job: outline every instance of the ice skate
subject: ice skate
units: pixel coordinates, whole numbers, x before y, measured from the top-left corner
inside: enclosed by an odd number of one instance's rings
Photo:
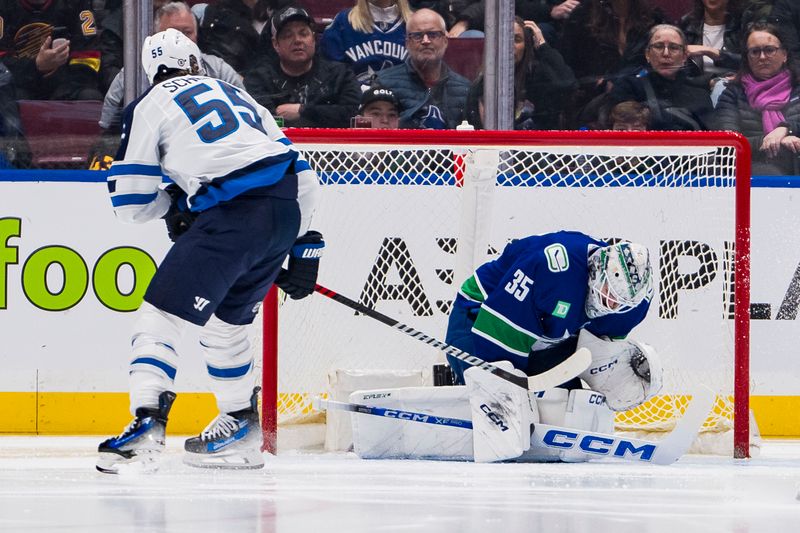
[[[198,436],[188,439],[185,443],[184,463],[195,467],[237,469],[257,469],[265,466],[261,448],[263,440],[257,406],[257,393],[261,388],[256,387],[251,398],[251,404],[249,408],[235,412],[219,414]]]
[[[128,469],[146,472],[152,472],[158,469],[158,459],[165,446],[165,432],[168,415],[176,396],[175,392],[165,391],[159,395],[159,408],[138,408],[134,419],[119,436],[110,438],[102,442],[98,447],[99,457],[96,467],[99,472],[116,474],[123,470]]]

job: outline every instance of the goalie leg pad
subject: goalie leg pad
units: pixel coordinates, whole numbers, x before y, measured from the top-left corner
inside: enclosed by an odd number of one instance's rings
[[[587,431],[612,434],[614,425],[614,413],[606,406],[604,395],[593,391],[577,389],[569,391],[565,389],[552,389],[538,393],[536,402],[541,423],[551,425],[570,428],[580,431]],[[588,455],[580,451],[564,450],[558,450],[536,445],[532,445],[530,449],[518,460],[522,462],[552,462],[556,461],[571,462],[583,462],[589,459]]]
[[[563,426],[593,432],[614,434],[614,412],[609,409],[603,394],[589,390],[571,390],[569,396]],[[569,449],[560,452],[561,460],[565,462],[587,462],[591,456],[578,450]]]
[[[246,409],[250,406],[250,398],[255,384],[254,361],[247,326],[229,324],[212,315],[201,331],[199,341],[211,382],[210,387],[216,398],[220,413],[228,413]]]
[[[139,407],[156,408],[159,404],[159,396],[163,391],[172,390],[178,366],[178,355],[175,350],[187,323],[178,317],[165,312],[146,302],[142,302],[134,326],[134,332],[132,336],[132,355],[129,376],[130,404],[131,414],[135,415],[136,411]]]
[[[534,422],[534,411],[528,391],[481,369],[472,367],[464,372],[464,376],[469,395],[469,399],[472,413],[474,462],[492,462],[518,458],[530,447],[531,426]],[[524,376],[523,372],[516,370],[508,362],[508,370]]]

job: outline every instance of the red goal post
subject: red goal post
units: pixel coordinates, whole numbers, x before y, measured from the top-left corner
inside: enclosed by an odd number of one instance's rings
[[[619,238],[645,243],[653,252],[657,288],[648,318],[630,336],[654,345],[665,361],[665,390],[642,407],[617,417],[617,430],[668,431],[690,398],[692,388],[704,382],[717,390],[718,402],[704,429],[707,434],[724,434],[731,443],[698,450],[749,457],[750,147],[742,136],[728,132],[618,132],[558,131],[546,132],[335,130],[292,129],[285,132],[321,177],[323,193],[312,227],[323,232],[327,245],[320,272],[320,283],[443,340],[449,301],[471,270],[500,251],[508,239],[571,228],[603,238]],[[336,368],[379,369],[428,368],[441,359],[429,351],[425,353],[393,331],[314,295],[304,300],[280,302],[274,291],[265,302],[263,318],[262,416],[269,449],[275,450],[279,427],[309,416],[311,397],[327,393],[325,375]]]

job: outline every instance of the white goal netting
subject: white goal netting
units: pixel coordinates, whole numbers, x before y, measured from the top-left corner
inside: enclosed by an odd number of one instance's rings
[[[617,430],[669,431],[698,384],[710,386],[719,400],[703,431],[727,437],[711,451],[730,453],[736,377],[734,319],[737,168],[742,179],[735,139],[729,135],[607,135],[587,132],[505,135],[485,133],[371,132],[372,141],[336,137],[305,139],[301,132],[290,136],[323,180],[323,195],[312,227],[323,232],[327,245],[318,283],[443,341],[449,308],[458,286],[476,266],[498,254],[510,239],[565,229],[578,230],[603,239],[626,239],[649,246],[656,271],[656,292],[648,318],[630,335],[655,346],[664,359],[665,385],[661,394],[643,406],[617,416]],[[278,383],[278,419],[280,426],[305,420],[311,413],[310,398],[328,392],[328,373],[336,369],[387,370],[419,369],[425,377],[444,357],[436,350],[329,299],[316,295],[304,300],[283,302],[279,310]]]

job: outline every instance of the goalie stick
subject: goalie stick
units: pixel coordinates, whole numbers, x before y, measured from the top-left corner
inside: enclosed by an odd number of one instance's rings
[[[516,375],[446,343],[433,338],[413,328],[347,297],[320,285],[316,284],[315,288],[316,292],[402,332],[418,340],[441,350],[447,354],[468,364],[482,369],[523,388],[534,391],[541,391],[553,388],[572,379],[588,368],[592,360],[590,351],[585,348],[579,349],[563,361],[551,368],[541,373],[526,377]]]
[[[656,441],[650,441],[639,439],[630,439],[617,435],[593,432],[546,424],[535,424],[531,437],[531,443],[543,447],[559,450],[577,450],[599,458],[611,458],[634,462],[667,465],[674,463],[688,451],[714,404],[716,397],[711,391],[703,389],[692,395],[693,400],[673,430],[663,439]],[[421,423],[462,428],[468,430],[472,430],[472,422],[468,420],[442,417],[423,413],[314,398],[313,407],[318,410],[334,409]]]

